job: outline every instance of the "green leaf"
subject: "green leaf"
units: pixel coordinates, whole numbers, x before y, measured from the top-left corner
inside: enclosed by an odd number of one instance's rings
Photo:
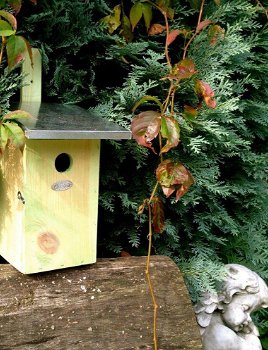
[[[132,30],[133,32],[135,28],[138,23],[142,17],[143,13],[143,4],[141,2],[137,2],[131,7],[130,12],[130,22],[132,26]]]
[[[132,110],[132,112],[136,112],[135,111],[138,107],[144,103],[149,101],[153,101],[159,106],[161,111],[162,111],[163,107],[163,106],[159,99],[156,97],[148,95],[144,95],[146,96],[143,96],[140,100],[136,102]]]
[[[165,221],[164,208],[162,200],[158,197],[157,196],[153,197],[151,204],[152,208],[152,222],[153,228],[155,233],[162,233],[164,229],[165,225]]]
[[[8,136],[12,144],[22,150],[25,143],[25,137],[24,132],[21,127],[17,124],[13,122],[5,122],[3,124],[7,130],[8,132]]]
[[[156,3],[159,8],[166,14],[168,18],[173,19],[174,17],[174,13],[175,13],[174,9],[173,9],[169,6],[171,6],[171,1],[169,0],[157,0],[157,2]]]
[[[190,4],[191,7],[196,10],[199,10],[201,6],[201,2],[203,1],[200,0],[188,0]]]
[[[11,70],[17,66],[24,58],[26,53],[28,52],[30,56],[30,57],[32,61],[31,54],[31,49],[26,39],[21,36],[17,36],[13,35],[8,38],[6,45],[8,61],[8,66],[10,71]]]
[[[143,3],[142,6],[143,8],[142,12],[143,10],[143,15],[147,32],[149,31],[152,19],[152,7],[151,5],[147,3]]]
[[[0,8],[2,8],[6,6],[6,1],[4,0],[0,0]]]
[[[15,34],[15,30],[13,30],[11,26],[8,22],[4,20],[0,20],[0,36],[10,36],[14,34]]]
[[[17,21],[15,17],[10,13],[6,11],[2,10],[0,10],[0,17],[2,17],[6,19],[13,29],[15,32],[17,28]]]
[[[172,117],[164,116],[162,116],[161,121],[161,133],[162,137],[167,139],[165,146],[161,149],[160,153],[164,153],[177,146],[180,140],[180,130],[178,122]]]
[[[118,5],[113,8],[113,11],[111,15],[106,16],[100,20],[103,22],[108,26],[108,31],[111,35],[121,24],[121,19],[120,21],[121,11],[121,5]]]
[[[0,124],[0,155],[2,155],[5,149],[8,139],[8,132],[4,126],[5,125]]]
[[[152,140],[156,138],[159,133],[161,120],[161,116],[160,113],[153,111],[147,111],[141,113],[133,118],[131,125],[131,129],[133,138],[137,141],[137,143],[145,147],[150,148],[154,153],[155,151],[152,145]]]
[[[32,117],[31,116],[28,112],[21,110],[16,110],[11,112],[10,112],[4,115],[3,118],[4,122],[6,120],[24,119]]]
[[[133,39],[133,34],[131,30],[131,26],[129,18],[125,15],[123,15],[122,20],[122,29],[120,33],[121,33],[127,42],[131,42]]]

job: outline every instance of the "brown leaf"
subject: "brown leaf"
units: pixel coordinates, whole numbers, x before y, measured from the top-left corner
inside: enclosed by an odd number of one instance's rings
[[[168,78],[181,80],[182,79],[186,79],[192,77],[197,71],[195,70],[195,66],[194,62],[190,59],[188,58],[186,58],[182,60],[177,64],[175,65],[172,71],[172,73]]]
[[[154,24],[152,24],[148,32],[148,35],[152,35],[151,36],[155,35],[160,34],[166,30],[166,27],[160,24],[156,23]]]
[[[219,42],[218,41],[223,39],[225,35],[225,31],[224,28],[223,28],[218,25],[214,25],[210,27],[208,31],[208,37],[210,45],[214,46],[215,45]]]
[[[185,105],[184,107],[183,116],[186,118],[192,119],[197,117],[198,113],[198,110],[195,108],[191,106]]]
[[[120,257],[131,257],[131,254],[126,251],[122,250],[120,253]]]
[[[156,176],[158,181],[162,187],[164,194],[168,197],[174,192],[176,191],[176,201],[182,197],[186,193],[193,182],[193,178],[189,171],[185,167],[182,163],[178,162],[174,162],[168,159],[159,164],[158,168],[156,170]]]
[[[160,198],[155,196],[152,200],[152,222],[155,234],[156,233],[162,233],[164,229],[165,225],[165,221],[164,208],[162,201]]]

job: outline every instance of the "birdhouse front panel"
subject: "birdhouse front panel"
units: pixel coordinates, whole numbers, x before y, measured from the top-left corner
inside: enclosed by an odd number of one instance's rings
[[[20,150],[11,150],[4,161],[3,169],[10,182],[9,188],[13,186],[12,195],[8,200],[9,204],[4,206],[6,213],[9,207],[12,213],[6,222],[5,228],[2,232],[3,238],[0,243],[1,255],[9,261],[19,270],[25,274],[92,263],[96,261],[96,246],[98,195],[99,165],[100,140],[27,140],[23,156],[19,156]],[[7,188],[7,196],[11,190]],[[11,171],[10,164],[14,164]],[[15,161],[10,162],[13,156]]]
[[[96,261],[97,228],[99,173],[100,143],[101,139],[128,139],[131,135],[129,131],[97,116],[90,114],[82,108],[74,106],[27,101],[16,108],[29,112],[32,117],[23,121],[26,139],[25,149],[20,150],[9,144],[3,156],[0,160],[0,254],[10,263],[20,271],[27,274],[93,263]]]

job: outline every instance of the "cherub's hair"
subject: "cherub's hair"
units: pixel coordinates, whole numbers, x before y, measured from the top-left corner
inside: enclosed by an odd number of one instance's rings
[[[233,296],[239,294],[260,294],[260,301],[257,307],[262,308],[268,307],[268,288],[264,281],[254,272],[244,266],[236,264],[228,264],[226,267],[226,277],[219,291],[215,294],[209,293],[204,293],[199,302],[195,307],[195,310],[198,323],[201,328],[201,333],[203,333],[205,329],[210,323],[212,315],[217,309],[222,310],[225,304],[229,304],[232,300]]]

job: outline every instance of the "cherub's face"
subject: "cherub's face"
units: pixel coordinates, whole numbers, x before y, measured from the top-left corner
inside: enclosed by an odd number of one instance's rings
[[[235,295],[232,300],[229,304],[225,304],[222,311],[222,318],[225,324],[230,328],[236,332],[248,333],[252,333],[256,334],[257,329],[253,323],[251,318],[250,313],[255,310],[259,302],[259,298],[258,294],[242,294],[240,295]]]

